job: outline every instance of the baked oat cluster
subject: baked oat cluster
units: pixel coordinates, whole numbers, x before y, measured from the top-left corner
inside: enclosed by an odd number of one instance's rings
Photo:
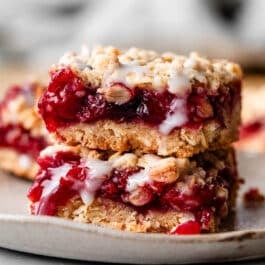
[[[155,52],[133,48],[123,51],[113,47],[97,47],[91,50],[83,49],[80,54],[68,53],[56,64],[50,68],[51,81],[38,102],[39,112],[50,134],[56,143],[42,151],[38,160],[40,169],[28,194],[32,214],[57,216],[87,223],[135,232],[150,232],[175,234],[194,234],[217,231],[221,223],[233,209],[239,182],[234,151],[230,146],[238,137],[238,127],[240,123],[241,93],[241,84],[242,74],[239,65],[223,60],[209,60],[193,52],[188,57],[167,53],[159,54]]]
[[[79,54],[75,53],[67,53],[60,59],[58,64],[53,65],[50,72],[55,72],[66,67],[70,67],[74,73],[82,79],[84,83],[97,88],[109,88],[112,84],[119,83],[123,83],[126,87],[133,88],[138,87],[142,89],[149,89],[161,91],[166,90],[173,94],[184,93],[191,88],[191,83],[199,82],[210,86],[206,87],[213,92],[217,90],[221,84],[226,84],[241,79],[242,75],[241,68],[237,64],[229,62],[225,60],[210,60],[205,58],[194,52],[191,53],[187,56],[182,56],[171,53],[167,53],[159,54],[153,51],[133,48],[124,51],[111,47],[96,47],[90,50],[84,47]]]

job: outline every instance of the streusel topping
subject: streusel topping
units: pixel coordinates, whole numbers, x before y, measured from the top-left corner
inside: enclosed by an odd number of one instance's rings
[[[190,85],[194,82],[199,82],[207,85],[208,89],[215,90],[222,84],[227,84],[235,80],[241,79],[242,75],[241,69],[239,65],[225,60],[210,60],[193,52],[186,56],[182,56],[171,53],[164,53],[160,54],[153,51],[133,48],[124,51],[110,46],[106,47],[96,47],[90,50],[84,47],[80,53],[67,53],[61,58],[58,64],[52,66],[51,72],[62,68],[69,67],[86,82],[95,87],[108,87],[115,83],[122,83],[131,88],[137,87],[140,88],[149,88],[161,90],[167,89],[172,93],[180,94],[190,89]]]

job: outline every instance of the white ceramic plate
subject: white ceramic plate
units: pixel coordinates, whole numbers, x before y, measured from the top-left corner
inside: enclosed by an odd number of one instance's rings
[[[151,264],[171,264],[207,262],[246,259],[265,256],[265,205],[247,210],[241,204],[241,195],[249,186],[258,187],[265,193],[265,155],[255,155],[239,154],[239,166],[241,175],[245,178],[246,183],[241,189],[236,215],[227,224],[226,231],[217,234],[190,236],[172,236],[153,234],[140,234],[124,232],[101,228],[91,225],[82,224],[55,218],[43,217],[32,217],[27,215],[25,194],[30,183],[2,173],[0,179],[0,247],[8,248],[25,252],[50,256],[92,261]]]

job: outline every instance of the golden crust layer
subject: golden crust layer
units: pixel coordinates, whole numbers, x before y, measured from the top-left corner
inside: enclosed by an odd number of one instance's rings
[[[180,224],[184,222],[193,219],[187,214],[174,211],[161,212],[157,211],[149,211],[144,214],[138,212],[132,208],[122,203],[116,202],[103,198],[98,198],[90,205],[85,205],[80,199],[76,198],[70,201],[66,206],[60,208],[57,214],[58,217],[69,219],[80,222],[89,223],[100,226],[121,230],[133,232],[140,232],[144,233],[148,232],[157,233],[170,233]],[[222,221],[220,218],[213,218],[210,222],[208,232],[217,232]],[[233,210],[235,203],[237,188],[236,184],[231,190],[231,194],[234,194],[229,202],[229,213]]]
[[[180,157],[189,157],[204,150],[213,149],[224,148],[238,139],[238,128],[240,121],[240,103],[238,103],[233,119],[227,128],[222,128],[213,122],[209,122],[200,129],[196,130],[183,129],[175,129],[170,135],[164,136],[155,128],[151,128],[142,124],[124,123],[117,123],[113,121],[99,121],[92,124],[82,124],[72,125],[65,128],[59,128],[54,136],[57,140],[63,142],[68,145],[80,145],[91,149],[112,150],[121,152],[133,150],[149,153],[155,153],[162,156],[173,155]]]
[[[62,217],[68,219],[85,223],[89,223],[121,230],[133,232],[143,232],[164,233],[168,233],[185,220],[189,220],[189,216],[175,211],[162,212],[156,211],[150,211],[145,214],[139,213],[132,208],[127,206],[124,204],[116,202],[103,198],[97,198],[92,205],[87,206],[83,204],[81,200],[77,199],[71,200],[66,207],[62,207],[58,212],[58,217]],[[217,227],[217,221],[213,220],[211,223],[210,232],[215,232]]]

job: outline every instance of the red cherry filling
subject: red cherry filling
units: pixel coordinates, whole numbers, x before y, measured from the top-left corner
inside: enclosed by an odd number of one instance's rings
[[[116,170],[114,169],[110,177],[104,181],[98,193],[100,196],[112,199],[117,199],[121,198],[121,197],[124,192],[126,188],[127,182],[128,177],[131,175],[136,173],[140,171],[140,168],[136,168],[132,169]]]
[[[191,220],[179,225],[178,225],[176,229],[170,234],[175,235],[185,235],[200,234],[201,232],[201,226],[197,221],[193,221]]]
[[[73,189],[74,180],[80,180],[84,181],[81,170],[78,167],[80,158],[71,152],[59,152],[52,156],[48,156],[44,158],[39,158],[38,162],[41,168],[35,180],[28,193],[28,197],[34,204],[31,208],[33,214],[40,215],[55,215],[58,210],[58,207],[66,205],[69,200],[76,195],[78,195],[77,191]],[[70,168],[66,175],[59,176],[58,184],[54,186],[47,195],[43,195],[45,185],[47,185],[51,182],[53,177],[51,169],[60,167],[66,163],[71,164],[73,168],[68,167]]]
[[[229,189],[236,180],[236,172],[226,168],[218,172],[215,178],[206,175],[205,183],[195,182],[188,176],[184,176],[179,178],[176,183],[167,184],[158,182],[146,183],[137,187],[135,190],[129,191],[127,189],[128,178],[134,174],[139,174],[141,167],[122,169],[117,169],[113,168],[107,175],[100,177],[101,181],[95,184],[89,172],[94,172],[93,167],[89,169],[89,159],[84,163],[84,159],[70,152],[57,152],[55,155],[42,157],[38,160],[40,166],[40,170],[34,183],[29,191],[28,196],[32,203],[32,214],[55,215],[59,208],[65,206],[69,200],[75,197],[83,198],[85,192],[93,191],[92,195],[107,198],[127,205],[144,214],[147,210],[166,211],[173,210],[188,213],[192,213],[196,220],[200,225],[200,229],[207,230],[209,227],[214,214],[223,217],[221,210],[227,201],[227,198],[218,198],[216,189],[221,186]],[[211,162],[204,163],[195,158],[202,168],[206,169],[211,167]]]
[[[138,94],[139,100],[139,104],[136,110],[136,112],[138,119],[148,124],[154,125],[158,125],[159,124],[165,119],[166,115],[170,110],[170,106],[175,96],[167,92],[161,93],[155,91],[145,90],[143,92]]]
[[[52,76],[52,80],[46,92],[40,99],[39,103],[42,107],[41,114],[46,113],[45,119],[50,130],[54,130],[58,124],[62,122],[66,123],[74,120],[76,116],[79,111],[83,101],[87,95],[84,85],[80,78],[76,77],[73,72],[69,69],[65,69],[60,71],[55,72]]]
[[[22,126],[18,125],[8,125],[4,126],[0,126],[0,146],[3,147],[11,148],[15,150],[20,153],[27,154],[36,159],[38,156],[40,151],[45,148],[47,144],[44,138],[40,136],[41,137],[34,137],[30,135],[30,131],[26,130]]]
[[[84,122],[87,123],[94,122],[103,119],[107,119],[114,120],[118,122],[142,122],[151,126],[159,126],[169,113],[170,114],[175,111],[171,109],[175,98],[181,98],[188,102],[183,107],[188,117],[188,121],[182,126],[187,126],[193,128],[197,128],[206,120],[213,119],[220,123],[220,125],[224,125],[224,113],[231,114],[235,105],[239,99],[241,84],[237,82],[229,84],[230,89],[222,89],[214,94],[207,94],[208,89],[204,84],[196,83],[192,84],[191,93],[180,97],[172,94],[167,91],[161,93],[151,89],[139,89],[135,88],[131,96],[130,100],[122,104],[118,104],[107,102],[103,96],[96,92],[96,88],[84,84],[82,80],[73,73],[69,68],[65,68],[52,73],[51,80],[48,88],[39,101],[39,110],[46,123],[48,130],[55,131],[57,127],[61,127],[66,126],[70,123]],[[125,86],[124,84],[118,83],[119,86]]]
[[[190,211],[192,212],[200,209],[201,205],[211,205],[214,203],[215,195],[215,189],[214,185],[203,185],[195,184],[191,189],[187,187],[184,188],[188,190],[186,191],[182,190],[182,186],[180,189],[178,186],[174,187],[172,187],[161,196],[161,204],[166,205],[173,208],[174,209],[185,211]]]

